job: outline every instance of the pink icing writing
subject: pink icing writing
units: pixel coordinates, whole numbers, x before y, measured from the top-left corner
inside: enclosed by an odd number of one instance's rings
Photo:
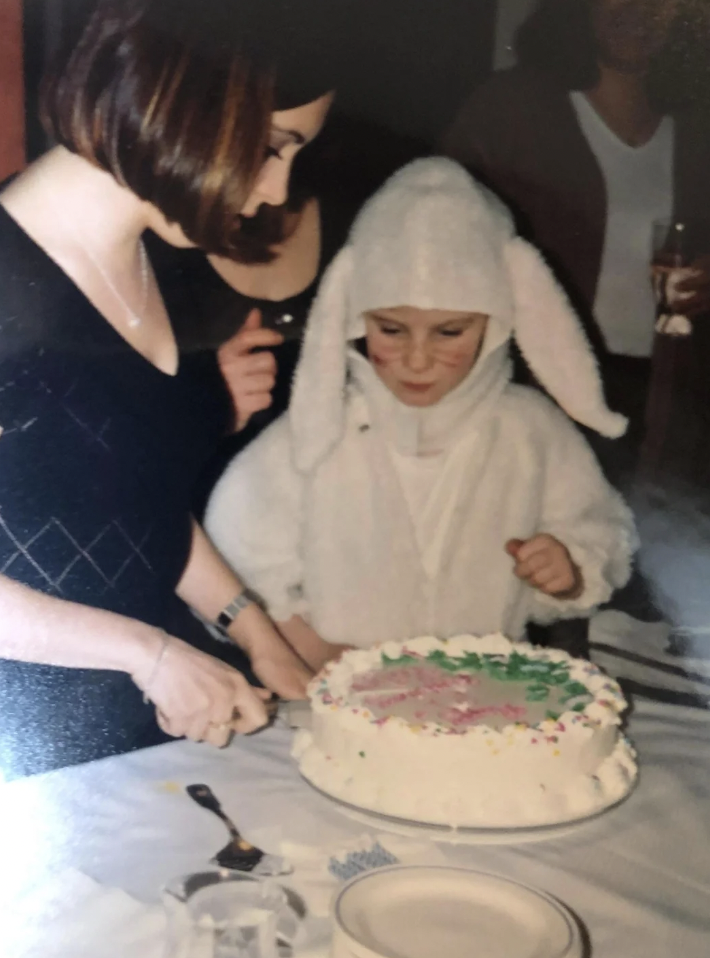
[[[435,666],[427,664],[415,665],[371,670],[355,676],[351,686],[353,691],[360,692],[387,690],[400,688],[409,690],[410,692],[427,690],[434,691],[458,687],[470,687],[480,684],[480,679],[472,675],[463,673],[449,674]]]
[[[525,708],[507,703],[499,706],[495,705],[478,707],[468,706],[464,708],[450,707],[440,711],[440,719],[455,727],[479,723],[482,718],[498,715],[508,720],[515,721],[525,716],[526,712]]]

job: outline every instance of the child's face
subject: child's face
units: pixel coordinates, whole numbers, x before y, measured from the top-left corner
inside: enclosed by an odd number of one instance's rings
[[[488,318],[485,314],[399,306],[374,310],[365,314],[368,356],[380,379],[399,400],[408,406],[425,407],[434,405],[456,387],[469,373],[477,359],[486,329]]]

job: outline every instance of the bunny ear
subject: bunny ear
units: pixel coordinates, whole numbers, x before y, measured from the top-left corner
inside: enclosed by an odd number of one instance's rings
[[[289,415],[294,452],[294,464],[300,472],[310,472],[342,436],[344,414],[346,374],[346,350],[349,328],[349,290],[353,267],[352,247],[346,246],[338,253],[325,274],[308,319],[301,355],[296,371],[289,409]]]
[[[523,355],[541,384],[571,418],[607,437],[616,438],[624,434],[628,424],[625,417],[610,410],[605,403],[602,382],[596,361],[580,322],[569,301],[539,253],[523,239],[516,237],[507,242],[505,255],[512,282],[514,299],[514,335]]]

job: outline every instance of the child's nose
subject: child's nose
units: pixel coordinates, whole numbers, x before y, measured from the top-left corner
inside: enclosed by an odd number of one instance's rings
[[[406,363],[409,369],[414,372],[424,372],[431,364],[431,358],[426,344],[414,342],[410,346],[406,356]]]

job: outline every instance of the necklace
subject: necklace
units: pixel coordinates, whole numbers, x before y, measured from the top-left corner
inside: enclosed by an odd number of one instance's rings
[[[138,312],[130,306],[102,265],[84,242],[73,224],[67,223],[69,232],[75,244],[79,247],[101,277],[105,285],[120,304],[128,315],[127,324],[132,330],[142,325],[147,310],[148,292],[149,266],[147,253],[143,239],[138,240],[138,253],[141,282],[141,297]]]
[[[144,243],[142,239],[138,243],[138,252],[141,281],[141,295],[138,313],[130,306],[101,265],[90,252],[87,247],[85,252],[117,300],[121,303],[128,314],[128,325],[131,329],[141,325],[146,314],[148,295],[148,257]]]
[[[146,312],[148,295],[148,258],[144,243],[142,239],[138,241],[138,251],[141,280],[141,298],[138,313],[133,309],[118,289],[107,272],[74,230],[71,230],[73,237],[101,277],[107,287],[111,292],[116,300],[121,304],[128,315],[128,326],[134,329],[142,324]]]

